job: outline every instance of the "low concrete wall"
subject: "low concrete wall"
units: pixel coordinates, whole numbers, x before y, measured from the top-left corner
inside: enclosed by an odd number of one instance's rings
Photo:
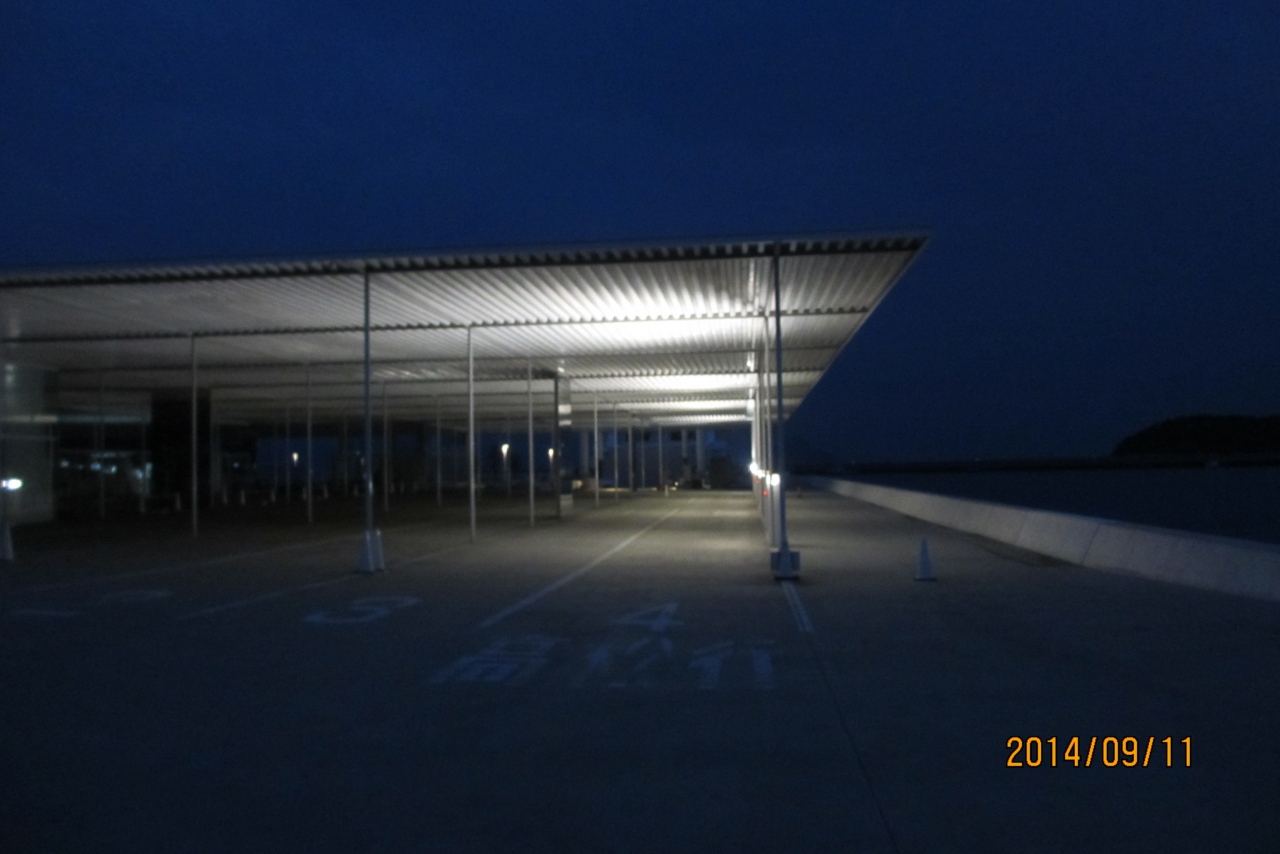
[[[831,478],[801,477],[805,485],[881,506],[921,520],[986,537],[1086,567],[1129,572],[1155,579],[1222,592],[1280,601],[1280,547],[1259,543],[1057,512],[1033,509]]]

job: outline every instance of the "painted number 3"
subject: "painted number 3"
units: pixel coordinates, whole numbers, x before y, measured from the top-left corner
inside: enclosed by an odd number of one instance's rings
[[[368,622],[387,617],[392,611],[417,605],[421,600],[416,597],[394,596],[373,596],[359,598],[352,601],[345,611],[319,611],[311,614],[304,618],[307,622],[319,624],[347,624]]]

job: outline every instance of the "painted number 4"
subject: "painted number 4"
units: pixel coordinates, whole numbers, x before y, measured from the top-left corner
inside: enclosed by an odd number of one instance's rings
[[[674,616],[678,608],[678,603],[673,602],[636,611],[611,621],[611,625],[637,626],[646,628],[655,633],[663,633],[670,627],[674,625],[682,625],[683,621],[675,620]]]

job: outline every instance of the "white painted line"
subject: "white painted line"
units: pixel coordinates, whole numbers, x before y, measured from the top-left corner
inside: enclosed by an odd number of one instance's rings
[[[313,541],[291,544],[181,564],[134,571],[105,576],[95,576],[29,587],[15,592],[20,593],[35,593],[78,585],[121,580],[206,567],[251,558],[295,550],[322,546],[344,540],[355,539],[361,535],[357,533],[344,535]]]
[[[408,566],[438,557],[452,551],[460,550],[464,544],[457,544],[428,552],[417,557],[396,562],[388,565],[388,569],[396,569]]]
[[[340,577],[275,591],[211,607],[179,616],[177,619],[184,620],[223,612],[280,598],[293,593],[334,585],[357,577],[356,573],[347,573]]]
[[[11,610],[7,614],[11,617],[39,617],[70,618],[78,616],[80,612],[79,610],[42,608],[23,608]]]
[[[565,576],[543,587],[479,623],[479,628],[489,628],[502,620],[523,609],[588,572],[609,558],[624,550],[642,536],[679,512],[681,508],[676,508],[596,558]]]
[[[784,580],[780,582],[780,586],[791,610],[798,629],[803,634],[813,634],[813,626],[799,594],[795,589],[795,581]]]
[[[275,591],[219,605],[182,615],[176,619],[183,620],[223,612],[283,597],[289,594],[333,585],[362,576],[352,572],[338,577]],[[426,560],[460,548],[460,544],[433,551],[420,556],[389,565],[389,569],[399,568]]]

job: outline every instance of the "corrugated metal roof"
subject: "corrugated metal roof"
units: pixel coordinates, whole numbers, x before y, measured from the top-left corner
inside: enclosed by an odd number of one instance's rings
[[[298,396],[305,363],[312,363],[313,393],[325,412],[357,411],[360,400],[363,270],[370,270],[375,380],[389,382],[388,398],[399,413],[418,412],[429,399],[455,417],[464,406],[466,331],[472,329],[482,410],[525,405],[523,378],[531,362],[539,378],[558,372],[570,379],[575,406],[589,398],[631,407],[636,416],[663,421],[706,415],[727,418],[725,393],[744,399],[773,339],[763,319],[771,309],[771,271],[776,253],[781,283],[787,397],[797,404],[923,247],[923,236],[828,237],[656,246],[571,247],[348,259],[195,264],[0,274],[0,327],[6,360],[49,367],[67,392],[97,388],[150,390],[188,387],[191,337],[196,336],[202,385],[214,388],[221,411],[263,418]],[[550,382],[540,379],[537,394],[547,396]]]

